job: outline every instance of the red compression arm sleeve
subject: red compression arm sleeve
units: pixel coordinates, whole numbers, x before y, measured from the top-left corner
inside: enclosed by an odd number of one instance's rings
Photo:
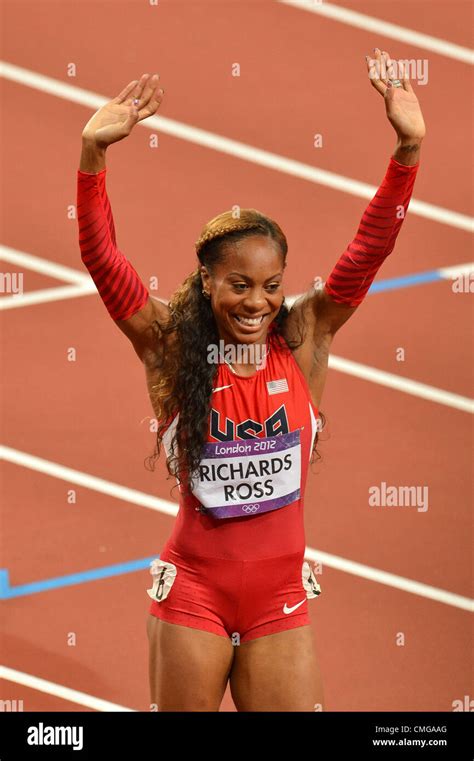
[[[77,170],[77,209],[81,258],[88,270],[109,313],[114,320],[121,320],[129,318],[143,307],[149,295],[148,291],[133,267],[123,254],[117,249],[113,217],[110,203],[107,195],[105,178],[106,168],[96,174],[92,174]]]
[[[408,166],[401,164],[391,157],[385,177],[376,194],[363,214],[356,236],[341,256],[326,281],[325,288],[334,301],[352,307],[358,306],[364,298],[378,270],[385,259],[392,251],[409,205],[419,165]]]

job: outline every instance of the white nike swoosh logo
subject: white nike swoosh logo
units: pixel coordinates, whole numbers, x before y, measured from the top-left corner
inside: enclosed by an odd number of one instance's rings
[[[214,388],[212,393],[214,393],[221,390],[231,387],[234,384],[230,384],[225,386]]]
[[[303,600],[300,602],[292,607],[288,607],[286,603],[285,604],[283,610],[284,613],[286,614],[290,614],[305,602],[305,600]]]

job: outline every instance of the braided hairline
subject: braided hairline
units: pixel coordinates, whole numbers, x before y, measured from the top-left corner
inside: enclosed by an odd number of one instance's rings
[[[237,232],[253,228],[258,229],[261,224],[257,221],[242,223],[238,226],[234,225],[229,225],[217,228],[204,234],[204,235],[199,238],[195,245],[197,254],[199,253],[204,244],[215,238],[219,237],[231,232]]]

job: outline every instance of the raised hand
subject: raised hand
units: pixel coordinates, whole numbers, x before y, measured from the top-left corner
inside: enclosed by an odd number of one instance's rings
[[[372,86],[384,97],[387,117],[395,130],[400,140],[404,141],[417,140],[423,140],[426,130],[419,102],[410,83],[405,65],[402,61],[397,62],[398,71],[394,71],[394,64],[388,52],[377,49],[375,51],[375,58],[366,57],[367,68]],[[391,82],[397,76],[402,86],[393,86]]]
[[[159,74],[143,74],[140,80],[133,80],[113,99],[100,108],[91,118],[86,125],[82,133],[82,139],[102,149],[113,143],[121,140],[129,135],[136,124],[154,114],[161,104],[164,92],[159,86]]]

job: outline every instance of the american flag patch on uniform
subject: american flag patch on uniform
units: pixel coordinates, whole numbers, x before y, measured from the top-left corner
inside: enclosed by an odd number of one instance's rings
[[[271,395],[285,392],[289,392],[287,380],[288,379],[284,378],[283,379],[268,381],[266,385],[267,385],[268,394]]]

